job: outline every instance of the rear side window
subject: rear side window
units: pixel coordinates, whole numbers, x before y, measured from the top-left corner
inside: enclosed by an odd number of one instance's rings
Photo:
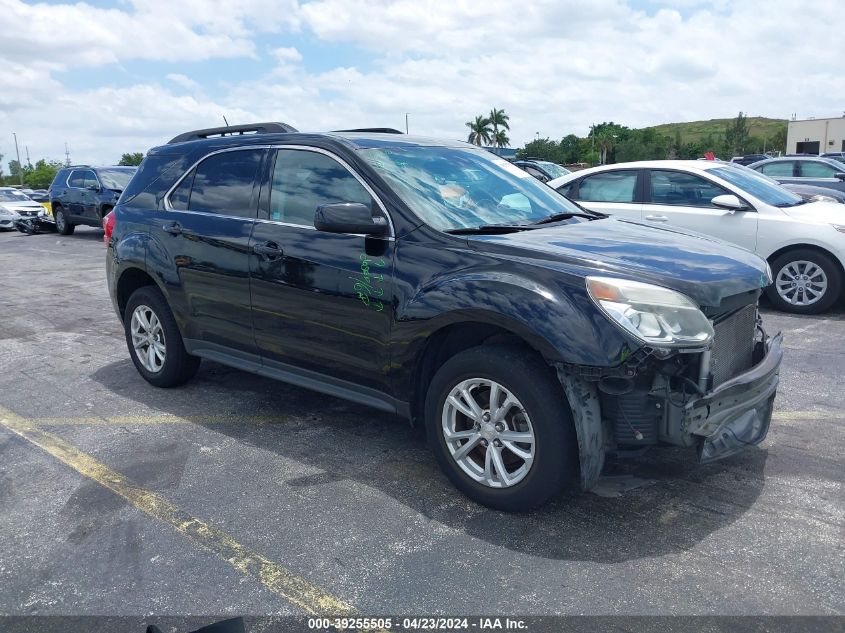
[[[82,170],[73,170],[68,179],[68,185],[71,187],[78,187],[80,188],[84,186],[84,176],[85,172]]]
[[[760,171],[765,175],[772,177],[793,177],[793,161],[780,161],[782,162],[769,163],[765,164],[760,167]]]
[[[263,156],[263,150],[242,150],[225,152],[210,156],[198,165],[194,171],[189,197],[187,203],[187,209],[193,211],[251,218],[255,215],[253,196],[255,178]],[[171,197],[171,207],[174,201]],[[179,193],[184,197],[184,192]]]
[[[176,210],[187,210],[190,198],[191,188],[194,180],[195,170],[191,170],[191,172],[183,179],[175,190],[170,194],[170,203],[172,208]]]
[[[330,157],[320,153],[300,150],[278,150],[273,174],[270,198],[270,220],[312,227],[317,206],[327,204],[351,202],[364,204],[372,209],[373,199],[361,183],[342,165]]]
[[[730,192],[699,176],[686,173],[670,171],[652,171],[650,175],[651,185],[651,203],[656,204],[701,207],[709,207],[713,198],[720,195],[728,194]]]
[[[87,188],[93,186],[98,185],[98,181],[93,171],[87,170],[82,173],[82,184],[76,186],[81,186]]]
[[[818,161],[799,161],[799,174],[801,177],[824,178],[834,178],[834,174],[837,173],[837,169],[831,165]]]
[[[604,172],[589,176],[581,180],[577,199],[582,201],[631,203],[635,201],[635,194],[637,178],[637,171],[633,170]]]

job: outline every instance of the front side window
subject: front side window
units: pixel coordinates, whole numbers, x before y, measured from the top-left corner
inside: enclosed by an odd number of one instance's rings
[[[362,203],[374,210],[373,199],[366,189],[348,169],[332,158],[321,153],[309,151],[280,149],[277,153],[271,185],[269,220],[313,227],[315,213],[318,207],[325,204],[348,203]]]
[[[430,226],[443,231],[473,228],[489,224],[529,224],[559,213],[584,214],[583,210],[517,166],[486,151],[463,147],[419,146],[409,144],[362,149],[358,152],[416,215]],[[580,222],[579,218],[571,218],[568,223]]]
[[[210,156],[198,165],[195,170],[187,208],[192,211],[251,218],[254,216],[253,192],[255,177],[263,157],[263,150],[240,150],[224,152]]]
[[[83,171],[83,180],[81,186],[87,188],[94,186],[98,186],[99,184],[94,172],[90,170]]]
[[[762,165],[759,169],[765,175],[772,177],[793,177],[793,161],[781,161],[779,162],[767,163]]]
[[[578,201],[599,202],[610,202],[631,203],[635,202],[635,194],[637,178],[637,171],[632,170],[603,172],[586,177],[581,181],[577,197]]]
[[[710,207],[713,197],[731,193],[700,176],[681,172],[667,171],[652,171],[650,176],[651,184],[651,202],[655,204],[700,207]]]
[[[824,162],[818,161],[799,161],[799,174],[801,177],[816,178],[833,178],[837,170],[834,166]]]

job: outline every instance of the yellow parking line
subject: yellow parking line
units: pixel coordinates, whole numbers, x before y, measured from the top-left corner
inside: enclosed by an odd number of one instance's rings
[[[225,415],[210,415],[197,413],[185,416],[171,415],[153,415],[81,417],[34,418],[26,421],[33,426],[102,425],[125,426],[137,425],[194,424],[208,425],[223,424],[244,424],[283,423],[297,420],[297,418],[279,415],[245,416],[235,414]]]
[[[813,411],[780,411],[776,410],[773,414],[773,420],[791,421],[796,420],[806,421],[815,420],[824,420],[828,421],[845,419],[845,412],[839,411],[821,411],[817,410]]]
[[[264,587],[311,614],[321,616],[348,616],[357,614],[353,607],[279,564],[237,542],[232,536],[183,511],[160,495],[140,487],[128,478],[81,451],[60,438],[39,428],[32,423],[0,407],[0,424],[29,442],[40,448],[81,474],[93,480],[126,500],[136,508],[174,528],[200,547],[217,555],[242,574],[257,579]]]

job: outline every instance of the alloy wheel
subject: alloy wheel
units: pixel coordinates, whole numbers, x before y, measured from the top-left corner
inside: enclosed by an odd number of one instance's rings
[[[529,416],[520,402],[510,391],[496,381],[482,378],[471,378],[461,382],[451,389],[444,402],[441,419],[443,436],[451,456],[462,470],[477,483],[493,488],[506,488],[516,485],[526,477],[534,461],[536,440]]]
[[[145,305],[139,305],[132,313],[130,328],[132,343],[139,362],[148,371],[152,373],[159,373],[163,368],[166,356],[166,347],[162,325],[158,317],[152,309]]]
[[[786,264],[776,275],[775,284],[778,295],[786,302],[795,306],[808,306],[816,303],[823,298],[828,288],[828,279],[823,269],[816,263],[805,260],[798,260]]]

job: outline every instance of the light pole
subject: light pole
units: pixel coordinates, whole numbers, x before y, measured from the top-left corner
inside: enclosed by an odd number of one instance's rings
[[[406,134],[410,133],[409,132],[409,125],[408,121],[409,113],[406,112],[405,115],[406,130]]]
[[[16,153],[19,173],[20,184],[22,187],[24,183],[23,178],[23,173],[22,164],[21,164],[16,133],[13,132],[13,135],[15,143]]]

